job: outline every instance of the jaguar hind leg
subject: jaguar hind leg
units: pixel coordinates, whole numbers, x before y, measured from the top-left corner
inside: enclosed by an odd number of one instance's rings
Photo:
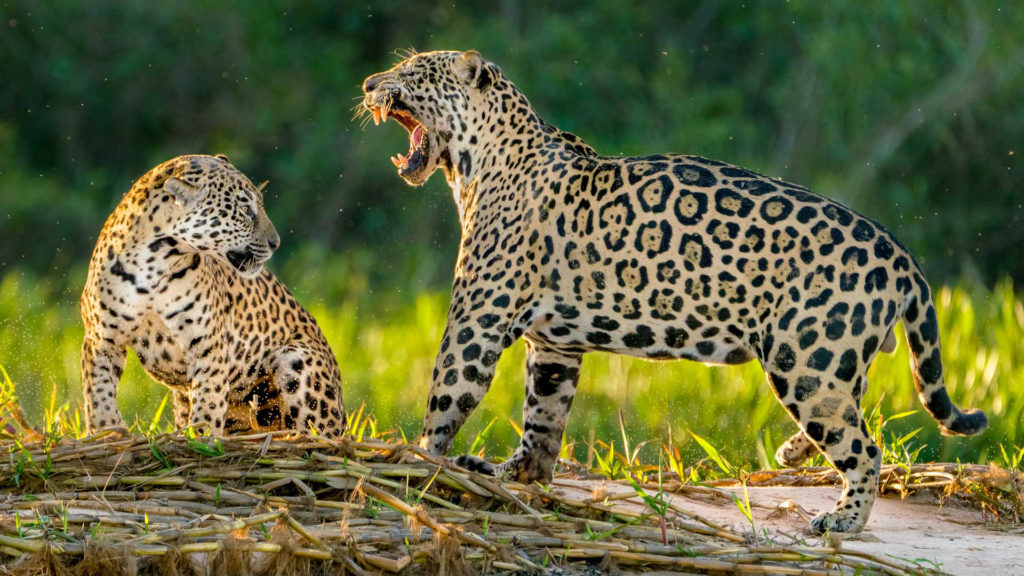
[[[820,514],[811,521],[811,528],[814,533],[835,532],[855,532],[861,530],[865,524],[876,496],[880,467],[880,451],[867,432],[863,416],[851,382],[837,377],[832,373],[807,366],[805,361],[792,362],[785,357],[780,370],[778,359],[768,370],[769,380],[786,408],[801,427],[803,437],[821,450],[843,479],[843,493],[831,511]],[[823,364],[821,360],[809,362],[815,366]],[[797,437],[795,444],[800,445],[805,441]],[[860,383],[861,378],[850,378]],[[782,354],[791,354],[791,348]]]
[[[289,345],[280,348],[272,354],[268,363],[272,377],[272,384],[280,393],[279,407],[284,428],[307,434],[314,432],[332,438],[340,437],[345,431],[346,417],[341,400],[340,378],[337,374],[336,363],[307,348]]]
[[[779,447],[775,454],[775,459],[781,466],[788,467],[796,467],[820,452],[818,448],[802,431],[795,434]]]
[[[173,411],[174,425],[179,430],[189,427],[189,418],[191,411],[191,403],[187,391],[172,390]]]

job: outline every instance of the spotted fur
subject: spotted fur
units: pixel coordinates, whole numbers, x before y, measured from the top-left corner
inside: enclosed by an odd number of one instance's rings
[[[134,350],[146,372],[172,390],[176,426],[207,425],[213,434],[251,430],[291,429],[309,433],[311,428],[332,438],[341,435],[345,426],[338,367],[333,354],[314,319],[263,265],[281,241],[263,208],[262,187],[257,187],[222,156],[182,156],[161,164],[138,180],[107,221],[95,246],[81,303],[85,334],[82,355],[82,377],[88,430],[125,425],[116,405],[116,392],[128,347]]]
[[[666,155],[631,158],[601,156],[579,139],[542,121],[523,94],[492,64],[473,51],[419,53],[364,81],[365,106],[377,119],[393,117],[409,130],[422,125],[428,157],[399,167],[399,175],[412,185],[422,184],[438,166],[444,173],[458,207],[462,235],[447,323],[433,377],[421,443],[433,452],[446,454],[457,431],[488,390],[500,353],[521,336],[526,341],[527,357],[523,436],[513,456],[495,469],[485,462],[463,457],[462,463],[525,481],[550,479],[577,385],[583,352],[605,351],[652,359],[688,359],[710,364],[761,363],[776,395],[802,430],[780,452],[780,460],[794,465],[820,448],[844,478],[844,492],[833,510],[812,520],[814,531],[857,531],[865,524],[876,493],[881,453],[865,429],[860,403],[867,386],[866,371],[880,348],[892,349],[892,328],[903,319],[910,345],[914,378],[922,402],[947,434],[981,433],[988,421],[980,411],[961,412],[951,403],[943,381],[938,327],[932,294],[916,261],[888,231],[860,214],[797,185],[698,156]]]

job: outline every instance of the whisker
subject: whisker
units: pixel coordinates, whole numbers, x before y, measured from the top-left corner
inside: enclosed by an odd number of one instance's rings
[[[358,121],[361,129],[365,128],[370,119],[370,111],[361,103],[354,105],[351,109],[353,114],[352,121]]]
[[[415,56],[419,54],[416,48],[410,45],[409,47],[402,49],[397,49],[391,52],[397,58],[399,62],[406,60]]]

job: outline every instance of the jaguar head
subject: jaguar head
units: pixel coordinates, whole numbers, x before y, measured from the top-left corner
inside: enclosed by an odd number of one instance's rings
[[[483,127],[473,112],[477,108],[486,108],[485,94],[502,76],[497,66],[483,59],[478,52],[437,51],[412,55],[388,70],[368,77],[363,82],[363,109],[377,125],[392,120],[408,132],[410,149],[404,154],[398,154],[390,158],[401,178],[414,187],[422,185],[438,167],[451,170],[455,155],[452,147],[460,143],[467,145],[483,138]]]
[[[187,156],[163,183],[162,191],[172,199],[177,209],[177,216],[171,226],[170,235],[183,244],[201,253],[208,254],[229,264],[243,277],[252,278],[259,275],[265,263],[280,245],[280,238],[263,207],[263,185],[256,186],[223,156]]]

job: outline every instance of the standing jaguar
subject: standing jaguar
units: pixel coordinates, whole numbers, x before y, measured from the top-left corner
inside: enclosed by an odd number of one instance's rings
[[[962,412],[951,403],[944,384],[935,306],[920,266],[887,230],[852,210],[798,186],[724,163],[695,156],[608,157],[541,119],[522,92],[477,51],[418,53],[363,81],[364,107],[377,123],[392,119],[409,131],[410,151],[392,158],[401,179],[417,187],[440,167],[452,191],[461,224],[461,240],[448,316],[432,380],[421,443],[436,454],[448,453],[454,435],[488,390],[501,352],[521,336],[527,342],[526,395],[522,441],[512,457],[497,467],[469,456],[459,459],[464,465],[526,481],[550,479],[577,384],[584,352],[605,351],[652,359],[687,359],[715,365],[760,361],[775,395],[802,430],[779,451],[779,459],[793,465],[820,449],[844,479],[844,490],[834,509],[811,520],[812,531],[858,531],[864,526],[876,495],[881,454],[866,429],[860,403],[867,386],[866,372],[877,352],[894,347],[893,328],[902,318],[910,345],[914,378],[921,401],[946,434],[976,435],[988,421],[981,411]]]
[[[264,210],[262,187],[256,187],[223,156],[193,156],[179,156],[152,169],[137,181],[106,222],[93,253],[80,305],[85,331],[81,362],[87,430],[125,425],[115,401],[128,347],[134,350],[146,372],[172,390],[176,426],[203,425],[216,435],[255,429],[288,429],[340,437],[346,424],[336,359],[314,319],[263,265],[281,241]]]

